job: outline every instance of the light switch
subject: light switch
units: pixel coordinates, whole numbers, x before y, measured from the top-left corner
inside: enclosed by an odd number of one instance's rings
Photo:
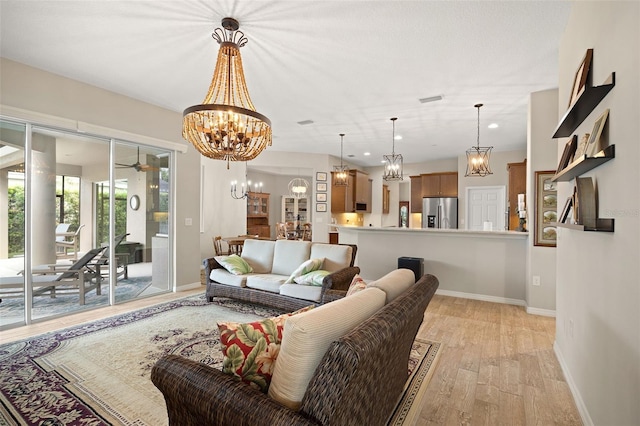
[[[185,218],[185,226],[192,226],[192,218]]]

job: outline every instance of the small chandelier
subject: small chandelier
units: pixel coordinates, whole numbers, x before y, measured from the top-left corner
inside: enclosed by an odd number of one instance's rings
[[[490,168],[490,164],[489,164],[492,147],[479,147],[480,123],[480,109],[484,104],[477,104],[473,106],[476,107],[478,111],[477,138],[477,145],[471,148],[466,151],[467,161],[467,165],[465,177],[473,176],[482,177],[493,174]]]
[[[245,181],[241,183],[241,189],[239,194],[238,191],[238,181],[231,181],[231,194],[232,198],[237,199],[241,199],[254,200],[259,197],[251,197],[249,193],[251,192],[251,181],[247,179],[247,167],[245,162]],[[257,193],[262,193],[262,182],[255,182],[252,192]]]
[[[289,193],[289,197],[299,199],[306,198],[308,193],[309,183],[305,179],[301,178],[294,178],[289,182],[288,187]]]
[[[341,145],[340,166],[333,166],[334,175],[333,186],[348,186],[348,180],[349,170],[348,166],[343,164],[343,139],[346,134],[340,134],[341,140]]]
[[[272,142],[271,120],[256,111],[249,96],[245,80],[239,48],[244,46],[248,40],[239,29],[239,24],[237,20],[227,17],[222,20],[222,28],[216,28],[212,36],[220,45],[214,75],[207,94],[202,104],[192,106],[184,110],[182,135],[188,141],[203,155],[209,158],[227,161],[227,169],[229,169],[229,161],[246,161],[254,159]]]
[[[392,146],[392,155],[383,155],[383,159],[385,163],[383,178],[386,181],[399,181],[403,180],[403,158],[401,154],[395,155],[395,122],[398,118],[396,117],[390,119],[393,123]]]

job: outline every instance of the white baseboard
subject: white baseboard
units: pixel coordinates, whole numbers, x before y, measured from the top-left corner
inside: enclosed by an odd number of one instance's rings
[[[471,293],[437,289],[436,294],[447,296],[462,298],[485,301],[498,303],[515,305],[520,306],[526,306],[526,302],[523,300],[507,298]]]
[[[547,309],[537,308],[526,306],[526,311],[528,314],[544,316],[552,317],[556,317],[556,311]]]
[[[201,287],[204,289],[206,287],[202,285],[201,282],[194,282],[194,283],[182,285],[176,288],[176,291],[184,291],[196,289],[200,287]]]
[[[562,353],[555,341],[553,347],[556,356],[571,392],[582,420],[584,426],[595,426],[589,414],[586,406],[577,388],[564,359]]]

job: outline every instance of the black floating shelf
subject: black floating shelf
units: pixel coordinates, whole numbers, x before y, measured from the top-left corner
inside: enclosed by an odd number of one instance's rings
[[[574,131],[586,118],[615,85],[615,72],[613,72],[603,85],[594,87],[586,87],[584,91],[567,111],[560,121],[553,135],[553,138],[567,137],[572,135]]]
[[[559,173],[552,178],[552,181],[569,181],[577,176],[581,175],[610,160],[615,158],[615,145],[610,145],[592,157],[588,157],[584,155],[575,160]]]
[[[580,231],[595,232],[614,232],[614,219],[608,218],[601,218],[596,220],[596,227],[587,227],[583,225],[565,223],[561,223],[555,222],[551,224],[558,227],[576,230]]]

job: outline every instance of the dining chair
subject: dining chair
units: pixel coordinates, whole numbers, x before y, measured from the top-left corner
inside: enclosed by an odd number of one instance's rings
[[[286,223],[285,221],[285,231],[286,239],[293,240],[297,239],[297,233],[295,223],[291,221],[287,221]]]
[[[286,239],[286,230],[285,223],[283,222],[279,222],[277,223],[276,224],[276,239]]]
[[[230,251],[228,247],[226,251],[224,251],[222,245],[222,237],[220,236],[214,236],[216,237],[212,237],[213,241],[214,249],[216,256],[229,255]]]
[[[305,241],[311,241],[312,239],[312,227],[311,223],[305,223],[301,226],[302,232],[302,234],[301,239]]]

